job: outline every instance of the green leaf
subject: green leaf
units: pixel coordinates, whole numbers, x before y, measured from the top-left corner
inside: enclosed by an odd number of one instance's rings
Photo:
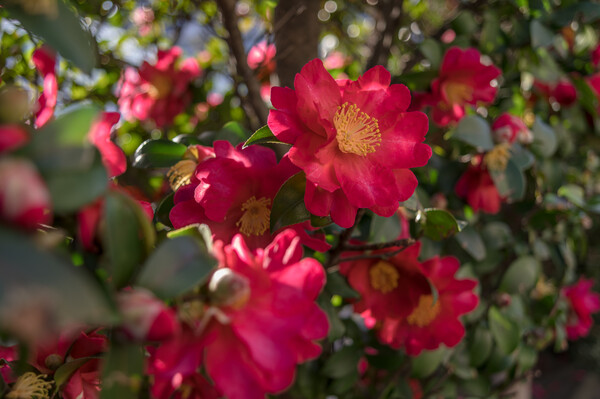
[[[142,345],[136,344],[118,344],[112,341],[102,372],[102,388],[100,394],[100,399],[111,399],[115,398],[124,399],[134,399],[139,397],[141,387],[143,382],[144,364],[144,349]]]
[[[254,144],[272,143],[281,144],[287,144],[282,142],[275,136],[267,125],[265,125],[252,134],[252,136],[243,144],[243,148],[247,147]]]
[[[440,209],[429,208],[424,210],[422,214],[425,218],[424,225],[424,235],[433,240],[439,241],[449,237],[461,231],[461,228],[459,224],[452,214],[447,211]]]
[[[451,134],[452,138],[462,141],[475,147],[484,150],[491,150],[494,146],[491,130],[489,124],[481,117],[474,115],[467,115],[461,119],[457,126]]]
[[[10,18],[18,19],[25,29],[40,37],[51,47],[86,73],[89,74],[96,64],[96,58],[95,45],[92,44],[93,39],[88,30],[84,29],[80,19],[65,2],[61,0],[56,0],[56,15],[40,13],[36,14],[26,12],[19,6],[11,2],[2,1],[4,7],[9,13]]]
[[[519,293],[524,294],[534,287],[538,279],[540,269],[540,265],[537,259],[532,256],[522,256],[511,263],[511,264],[503,276],[499,288],[502,291],[510,293]]]
[[[35,305],[45,319],[30,321],[44,323],[38,328],[64,327],[78,323],[93,325],[109,325],[115,322],[116,317],[99,286],[81,268],[77,268],[51,253],[37,247],[30,238],[10,230],[0,227],[0,276],[0,325],[9,326],[4,318],[22,317],[20,306],[22,304],[29,309]],[[19,330],[14,333],[19,336]]]
[[[164,225],[169,227],[173,227],[169,217],[170,212],[174,206],[174,191],[163,198],[157,207],[154,213],[154,220]]]
[[[469,352],[470,364],[474,367],[479,367],[488,359],[492,352],[493,346],[493,338],[491,332],[487,329],[482,327],[478,327],[475,331],[470,341],[469,348]]]
[[[362,354],[358,348],[353,346],[347,346],[334,353],[331,357],[327,359],[321,371],[322,374],[331,378],[341,378],[355,371],[359,360]]]
[[[218,139],[227,140],[235,146],[246,141],[250,135],[248,130],[239,123],[234,121],[226,123],[217,133],[216,136]]]
[[[112,191],[107,194],[104,205],[104,213],[105,227],[103,233],[103,241],[107,259],[106,267],[111,274],[113,284],[118,288],[127,285],[133,275],[138,269],[155,240],[154,231],[144,212],[136,201],[128,196],[116,191]]]
[[[306,177],[304,173],[300,172],[287,180],[278,191],[273,201],[270,218],[270,231],[274,232],[284,227],[310,220],[311,215],[306,208],[304,201],[304,195],[306,184]]]
[[[552,128],[537,117],[531,129],[534,137],[534,141],[531,147],[532,149],[544,157],[549,157],[553,155],[557,148],[558,143],[557,139],[556,134]]]
[[[379,243],[386,242],[398,239],[401,232],[401,226],[399,217],[396,215],[389,217],[385,217],[373,214],[371,221],[370,234],[370,242],[375,243]]]
[[[426,38],[419,46],[419,49],[424,56],[430,61],[432,69],[438,69],[440,65],[442,60],[443,52],[440,43],[436,40],[430,38]]]
[[[212,233],[209,227],[205,224],[194,224],[175,230],[171,231],[167,233],[167,237],[171,239],[178,237],[188,236],[193,238],[197,240],[209,253],[212,253],[213,243],[212,237]]]
[[[520,332],[518,326],[512,321],[507,318],[494,306],[489,309],[488,316],[489,326],[495,341],[498,347],[503,354],[507,355],[513,352],[517,347],[520,341]]]
[[[75,371],[81,367],[91,359],[98,359],[95,357],[84,357],[82,358],[78,358],[67,362],[62,365],[55,371],[54,376],[54,380],[57,388],[59,388],[66,383]]]
[[[558,195],[567,199],[576,206],[581,207],[585,207],[585,201],[584,197],[585,193],[583,188],[574,184],[567,184],[559,188],[557,193]]]
[[[425,378],[431,375],[438,367],[442,362],[448,350],[444,347],[440,347],[439,349],[431,351],[425,350],[417,357],[413,358],[411,376],[415,378]]]
[[[135,285],[148,288],[158,297],[164,299],[171,299],[187,292],[204,281],[216,265],[218,261],[209,254],[208,250],[199,243],[197,238],[186,236],[182,236],[163,241],[151,255],[143,267]]]
[[[525,193],[525,188],[526,181],[522,171],[514,162],[511,158],[507,164],[505,171],[490,171],[490,174],[501,197],[507,197],[513,200],[517,201],[522,199]]]
[[[154,140],[150,139],[141,144],[134,153],[133,166],[137,168],[163,168],[170,167],[182,160],[182,158],[187,148],[185,145],[164,139],[160,139]]]
[[[475,259],[478,261],[482,261],[486,256],[486,248],[484,243],[480,235],[473,227],[467,226],[455,236],[461,247]]]
[[[500,249],[513,242],[513,236],[512,232],[510,228],[506,223],[502,222],[495,221],[486,224],[483,229],[482,234],[486,244],[490,248],[496,250]]]
[[[526,149],[518,143],[513,143],[510,150],[511,152],[511,160],[518,166],[520,170],[524,171],[533,165],[535,161],[535,158],[531,152]]]
[[[328,333],[328,340],[332,342],[342,337],[346,331],[346,327],[343,322],[340,318],[337,309],[332,305],[331,300],[331,296],[327,293],[324,292],[318,297],[317,302],[319,307],[325,311],[327,315],[327,319],[329,320],[330,326]]]
[[[530,370],[537,364],[538,358],[538,352],[535,348],[528,345],[522,345],[519,349],[517,358],[519,374],[522,374]]]
[[[531,44],[533,48],[546,47],[552,45],[554,38],[554,33],[540,22],[540,21],[536,19],[531,22],[530,27],[531,40]]]
[[[344,298],[360,298],[360,295],[353,289],[350,286],[346,280],[341,274],[337,272],[328,273],[327,277],[326,288],[327,292],[332,294],[339,295]]]

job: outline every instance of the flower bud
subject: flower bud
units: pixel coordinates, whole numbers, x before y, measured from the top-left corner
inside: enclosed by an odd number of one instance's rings
[[[228,268],[222,268],[215,271],[212,276],[208,286],[210,300],[213,305],[220,306],[229,306],[238,309],[242,308],[247,302],[251,294],[249,280],[245,277]]]

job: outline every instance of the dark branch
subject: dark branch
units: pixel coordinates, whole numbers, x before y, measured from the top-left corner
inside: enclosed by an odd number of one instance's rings
[[[378,22],[376,28],[376,32],[378,35],[375,42],[375,47],[366,65],[366,69],[370,69],[376,65],[386,65],[395,36],[400,26],[404,14],[403,5],[403,1],[388,0],[383,3],[381,10],[381,18]]]
[[[407,247],[415,243],[415,240],[412,238],[408,238],[404,239],[400,239],[392,241],[381,243],[358,245],[346,244],[344,249],[349,251],[374,250],[379,250],[388,248],[393,247]]]

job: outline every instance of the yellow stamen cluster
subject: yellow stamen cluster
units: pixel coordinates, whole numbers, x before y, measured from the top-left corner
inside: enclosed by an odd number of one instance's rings
[[[507,166],[510,155],[510,144],[506,143],[502,143],[497,145],[484,156],[484,161],[487,167],[490,171],[494,171],[501,172],[505,170]]]
[[[395,289],[398,285],[399,274],[396,268],[390,263],[383,261],[379,261],[369,269],[369,275],[371,287],[385,294]]]
[[[184,154],[183,159],[170,168],[166,175],[173,191],[177,191],[181,187],[190,183],[193,175],[198,164],[199,154],[196,146],[190,146]]]
[[[158,75],[154,77],[148,90],[150,96],[155,99],[161,99],[167,97],[170,93],[172,89],[172,82],[170,78],[166,76],[162,75]]]
[[[343,105],[339,106],[334,116],[333,121],[337,133],[336,137],[339,149],[345,153],[351,153],[363,156],[375,152],[381,141],[381,136],[377,119],[370,116],[360,110],[357,105],[346,102]]]
[[[439,300],[434,303],[433,295],[423,295],[419,297],[419,302],[417,306],[413,311],[407,318],[407,322],[411,325],[415,325],[419,327],[424,327],[430,324],[437,317],[441,310],[441,308]]]
[[[263,197],[257,200],[254,195],[241,206],[243,214],[235,225],[241,230],[239,231],[248,237],[254,235],[258,236],[263,234],[270,226],[270,214],[271,212],[269,208],[270,203],[270,199]]]
[[[449,104],[454,105],[463,105],[472,100],[472,96],[474,89],[472,86],[465,84],[461,82],[455,82],[451,81],[444,84],[443,89],[447,100]]]
[[[14,384],[11,391],[6,396],[7,399],[49,399],[49,392],[52,387],[52,383],[44,380],[47,376],[45,374],[39,375],[32,372],[27,372],[18,378]]]

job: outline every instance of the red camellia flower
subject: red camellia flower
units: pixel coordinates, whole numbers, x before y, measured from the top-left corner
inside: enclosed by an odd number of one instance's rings
[[[118,93],[120,110],[124,117],[130,121],[137,119],[143,121],[151,118],[159,128],[172,123],[175,116],[184,111],[191,100],[191,94],[188,89],[189,83],[200,75],[201,71],[197,61],[191,57],[176,67],[176,62],[182,52],[180,48],[174,47],[165,51],[159,49],[156,64],[152,65],[145,61],[138,70],[131,68],[126,69],[120,83],[120,88]]]
[[[420,264],[422,273],[437,290],[438,297],[435,301],[431,292],[420,296],[418,303],[407,317],[394,318],[390,317],[384,319],[378,337],[385,343],[394,348],[404,347],[407,353],[412,356],[418,355],[423,349],[428,350],[436,349],[442,344],[448,347],[452,347],[458,344],[465,334],[465,329],[458,317],[475,309],[479,301],[477,296],[472,291],[477,285],[477,281],[468,279],[457,280],[453,277],[460,267],[458,260],[453,257],[444,257],[440,258],[436,256]]]
[[[593,91],[596,96],[596,97],[600,99],[600,73],[596,73],[596,74],[590,76],[586,78],[586,80],[588,84]]]
[[[258,74],[257,77],[261,82],[268,81],[271,74],[276,70],[275,58],[276,50],[274,44],[267,44],[266,40],[263,40],[251,48],[248,53],[247,60],[248,66],[253,69],[257,70]]]
[[[273,199],[282,184],[299,170],[285,156],[278,164],[274,152],[269,148],[258,146],[251,146],[244,149],[233,147],[228,141],[215,141],[214,146],[215,158],[209,158],[198,164],[191,184],[182,187],[175,193],[174,206],[170,214],[170,219],[176,229],[195,223],[204,223],[210,226],[214,239],[229,243],[234,235],[239,233],[243,234],[246,244],[253,249],[263,247],[270,243],[273,236],[270,231],[270,218]],[[302,243],[318,251],[325,251],[330,247],[323,240],[308,235],[304,230],[303,223],[292,226],[302,238]]]
[[[600,64],[600,44],[596,46],[596,47],[591,54],[591,58],[592,64],[596,67],[598,67]]]
[[[35,124],[37,128],[44,126],[52,117],[57,103],[58,91],[58,86],[55,69],[56,59],[56,54],[48,47],[44,46],[34,50],[32,57],[33,62],[43,78],[43,91],[38,99]]]
[[[450,123],[459,121],[465,114],[465,106],[469,104],[474,105],[480,103],[491,103],[494,99],[497,92],[497,86],[492,83],[501,73],[500,69],[493,65],[487,65],[481,62],[481,55],[475,48],[469,48],[464,50],[457,47],[451,47],[444,56],[438,77],[431,84],[432,92],[427,102],[434,107],[432,116],[435,123],[440,126],[445,126]]]
[[[22,126],[16,125],[4,125],[0,127],[0,154],[14,150],[21,147],[29,141],[29,133]]]
[[[522,119],[508,113],[503,113],[496,119],[492,125],[493,135],[496,141],[497,142],[501,143],[505,142],[511,144],[516,141],[525,144],[533,143],[533,134],[526,125]]]
[[[455,191],[458,196],[466,199],[467,203],[472,207],[475,212],[481,211],[491,214],[495,214],[499,212],[502,199],[495,185],[488,169],[483,161],[483,156],[478,156],[474,158],[474,164],[470,165],[457,182],[455,187]]]
[[[418,304],[420,298],[430,292],[430,286],[422,272],[417,258],[420,250],[420,242],[409,247],[388,259],[367,258],[350,262],[341,262],[340,267],[340,273],[346,276],[350,285],[360,294],[361,298],[354,305],[354,309],[364,317],[367,327],[371,328],[375,326],[376,321],[390,317],[395,318],[406,317],[411,314]]]
[[[562,106],[570,106],[577,100],[577,92],[575,87],[571,82],[566,79],[562,79],[557,82],[544,82],[538,80],[534,81],[534,87],[547,99],[553,102],[555,101]]]
[[[111,140],[111,131],[113,126],[119,121],[120,117],[119,113],[113,112],[103,112],[97,121],[91,127],[88,136],[93,145],[97,147],[101,154],[103,164],[107,171],[109,177],[114,177],[124,173],[127,167],[126,157],[122,149]]]
[[[8,347],[0,346],[0,359],[4,360],[5,362],[0,363],[0,377],[7,383],[11,383],[15,381],[15,376],[8,362],[11,362],[17,360],[17,345]]]
[[[0,160],[0,219],[26,229],[36,229],[42,224],[50,224],[52,218],[50,194],[46,185],[33,164],[28,159],[6,157]]]
[[[369,70],[356,81],[334,80],[324,67],[321,60],[315,59],[304,66],[295,79],[295,89],[276,87],[272,88],[271,98],[275,109],[270,111],[268,125],[278,139],[293,145],[288,154],[291,162],[302,169],[306,174],[307,182],[305,194],[305,203],[310,212],[319,216],[331,215],[334,222],[343,227],[353,226],[358,208],[368,208],[381,216],[390,216],[397,210],[398,202],[410,198],[417,185],[416,178],[409,168],[424,166],[431,156],[431,148],[422,142],[428,129],[428,121],[426,115],[420,112],[406,112],[410,102],[410,93],[406,86],[398,84],[390,85],[390,73],[379,65]]]
[[[593,323],[592,314],[600,311],[600,294],[590,291],[595,282],[591,279],[580,278],[578,282],[572,285],[563,288],[561,293],[567,300],[570,306],[566,327],[568,338],[574,340],[586,336],[589,332]]]

